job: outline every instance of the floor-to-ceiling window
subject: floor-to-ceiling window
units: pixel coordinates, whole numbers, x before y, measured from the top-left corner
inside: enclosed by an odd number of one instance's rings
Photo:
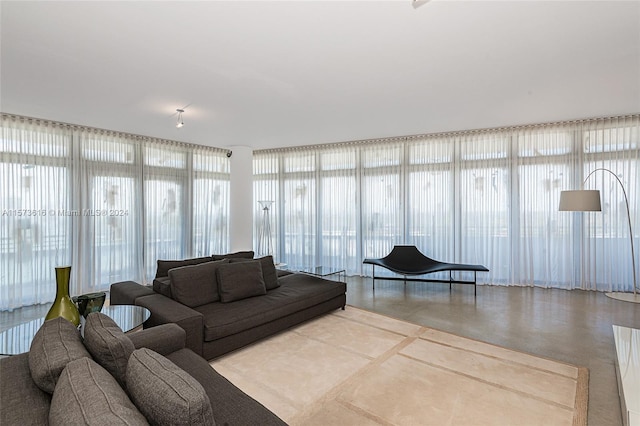
[[[13,116],[3,115],[0,130],[0,202],[0,309],[12,309],[20,306],[50,302],[55,294],[54,266],[72,265],[71,294],[108,290],[110,283],[125,280],[148,282],[154,277],[157,259],[172,259],[226,252],[228,247],[229,162],[223,150]]]
[[[278,261],[299,267],[330,266],[346,270],[350,274],[369,275],[372,271],[361,264],[364,257],[382,257],[396,244],[414,244],[428,256],[444,261],[485,264],[491,271],[478,277],[483,283],[622,291],[632,291],[633,280],[626,208],[620,186],[608,172],[596,172],[584,185],[588,188],[602,190],[603,213],[570,213],[558,211],[560,191],[570,189],[579,189],[590,172],[599,168],[610,169],[622,181],[628,194],[635,245],[640,231],[640,198],[637,193],[640,176],[640,116],[621,117],[467,132],[417,136],[290,149],[255,151],[254,156],[254,198],[272,200],[274,249]],[[256,235],[261,223],[256,219]]]
[[[68,132],[53,125],[30,126],[16,123],[7,128],[3,118],[2,135],[0,142],[0,181],[1,188],[0,225],[0,302],[3,309],[16,307],[25,304],[34,304],[53,300],[55,289],[52,283],[54,267],[71,263],[71,219],[64,214],[70,210],[71,187],[71,138]]]

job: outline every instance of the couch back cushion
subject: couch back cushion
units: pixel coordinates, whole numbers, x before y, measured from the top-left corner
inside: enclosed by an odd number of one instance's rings
[[[226,303],[251,297],[266,294],[266,289],[261,267],[260,261],[252,261],[250,262],[244,262],[230,263],[220,266],[217,271],[220,297],[222,302]]]
[[[175,300],[189,307],[197,307],[205,304],[220,301],[216,270],[222,265],[227,264],[230,260],[224,259],[217,261],[212,261],[195,265],[179,267],[169,270],[169,277],[171,293],[171,297]]]
[[[153,281],[152,287],[155,292],[163,295],[170,298],[174,298],[172,296],[170,285],[170,279],[167,275],[167,277],[163,277],[155,278]]]
[[[157,260],[157,270],[155,278],[166,277],[168,276],[168,271],[171,269],[185,266],[194,265],[211,261],[216,260],[209,256],[205,257],[201,257],[182,260]]]
[[[261,265],[262,270],[263,278],[265,282],[265,286],[267,290],[271,290],[277,288],[280,284],[278,280],[278,276],[273,259],[271,255],[255,259],[244,259],[238,258],[230,259],[230,263],[242,262],[255,261],[259,261]]]
[[[91,356],[83,344],[81,336],[76,326],[61,317],[44,322],[33,338],[28,356],[29,367],[32,379],[38,387],[49,394],[53,393],[57,382],[60,375],[68,363],[74,360]]]
[[[148,425],[147,421],[116,381],[105,369],[89,358],[82,358],[69,363],[63,371],[53,393],[49,414],[49,424],[53,426],[61,425],[81,425],[88,424],[101,426],[120,425]]]
[[[84,327],[84,341],[85,345],[95,360],[110,373],[112,374],[122,387],[125,387],[126,378],[125,377],[128,360],[135,348],[132,342],[112,319],[106,315],[98,312],[88,314]]]
[[[232,259],[242,258],[247,259],[253,259],[254,255],[255,255],[254,251],[241,251],[237,252],[224,254],[213,254],[212,256],[213,260]]]
[[[127,371],[128,392],[138,408],[153,425],[215,425],[212,409],[209,398],[201,384],[194,378],[165,357],[147,348],[135,350],[129,360]]]

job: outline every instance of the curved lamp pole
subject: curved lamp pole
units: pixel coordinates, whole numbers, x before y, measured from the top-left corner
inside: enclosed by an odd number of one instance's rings
[[[600,194],[599,190],[582,190],[573,191],[562,191],[560,199],[559,211],[601,211]],[[640,295],[637,290],[637,285],[635,259],[632,228],[628,198],[624,186],[618,176],[610,170],[605,168],[598,168],[590,172],[584,181],[582,186],[595,172],[600,171],[608,172],[616,179],[622,189],[625,201],[628,222],[631,251],[633,274],[633,293],[613,292],[606,293],[606,296],[619,300],[640,303]]]

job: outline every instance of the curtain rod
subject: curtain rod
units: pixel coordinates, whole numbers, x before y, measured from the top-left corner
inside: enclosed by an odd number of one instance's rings
[[[72,130],[85,131],[119,137],[130,138],[135,140],[168,143],[189,148],[196,148],[227,153],[229,150],[220,148],[167,139],[111,130],[98,128],[87,126],[55,121],[0,112],[3,120],[6,119],[23,122],[35,123],[39,125],[54,126]]]
[[[321,148],[362,145],[406,141],[428,138],[451,137],[472,135],[503,132],[510,132],[560,126],[583,124],[611,120],[619,120],[640,119],[640,113],[634,113],[625,115],[582,119],[568,120],[555,122],[506,126],[501,127],[444,132],[429,133],[381,138],[365,139],[331,143],[317,144],[302,146],[255,150],[253,154],[265,154],[279,152],[286,152],[310,150]]]

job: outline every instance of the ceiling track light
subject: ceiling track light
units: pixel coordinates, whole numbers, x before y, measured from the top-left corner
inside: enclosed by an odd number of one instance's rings
[[[177,128],[182,128],[184,125],[182,113],[183,115],[184,111],[183,109],[176,109],[176,110],[178,113],[178,117],[176,125]]]

